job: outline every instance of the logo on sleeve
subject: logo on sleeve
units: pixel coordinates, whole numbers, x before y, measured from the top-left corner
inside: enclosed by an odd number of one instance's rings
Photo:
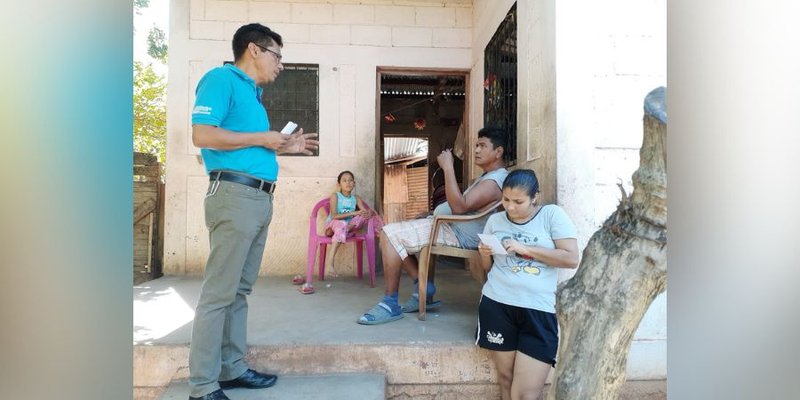
[[[195,106],[192,112],[194,114],[210,115],[212,110],[211,107],[197,105],[199,106]]]

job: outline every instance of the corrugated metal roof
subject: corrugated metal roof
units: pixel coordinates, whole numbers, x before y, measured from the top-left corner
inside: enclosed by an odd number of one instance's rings
[[[385,96],[415,97],[449,96],[465,96],[465,77],[458,75],[390,75],[386,74],[381,76],[381,94]]]
[[[392,162],[400,160],[424,156],[427,156],[428,148],[428,141],[420,138],[384,138],[384,159],[386,163]]]

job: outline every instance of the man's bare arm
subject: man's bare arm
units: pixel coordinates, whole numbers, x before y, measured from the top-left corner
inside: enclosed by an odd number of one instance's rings
[[[465,210],[461,214],[480,210],[502,198],[502,192],[495,181],[490,179],[486,179],[473,188],[466,196],[462,195],[464,202]],[[456,213],[455,208],[452,212]]]
[[[494,180],[487,180],[480,183],[469,192],[468,195],[464,195],[458,185],[454,172],[452,154],[450,150],[445,150],[437,157],[437,161],[442,169],[445,180],[445,192],[447,201],[454,215],[458,215],[482,209],[486,206],[501,199],[502,192]]]
[[[457,215],[465,213],[469,211],[469,207],[456,179],[454,168],[454,162],[451,150],[445,148],[437,157],[437,161],[442,171],[445,182],[445,192],[446,200],[452,212]]]
[[[283,146],[287,139],[287,135],[283,135],[278,132],[272,131],[245,133],[238,133],[215,126],[202,124],[196,124],[192,126],[192,140],[194,145],[201,148],[209,148],[219,150],[234,150],[249,147],[259,146],[274,150],[276,150]]]

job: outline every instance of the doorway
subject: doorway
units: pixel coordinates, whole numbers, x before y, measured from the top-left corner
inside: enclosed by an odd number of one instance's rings
[[[468,163],[471,158],[468,122],[466,111],[468,107],[469,70],[415,69],[396,69],[379,67],[377,71],[377,123],[376,154],[381,155],[376,165],[376,199],[386,223],[408,220],[430,211],[443,200],[443,188],[444,180],[436,162],[437,157],[443,149],[453,149],[456,177],[463,190]]]

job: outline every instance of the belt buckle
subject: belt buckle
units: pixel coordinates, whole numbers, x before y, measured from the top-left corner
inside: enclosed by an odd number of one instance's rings
[[[264,180],[261,180],[258,189],[266,192],[270,194],[273,194],[275,186],[274,183],[269,182]],[[264,189],[268,187],[268,190]]]

